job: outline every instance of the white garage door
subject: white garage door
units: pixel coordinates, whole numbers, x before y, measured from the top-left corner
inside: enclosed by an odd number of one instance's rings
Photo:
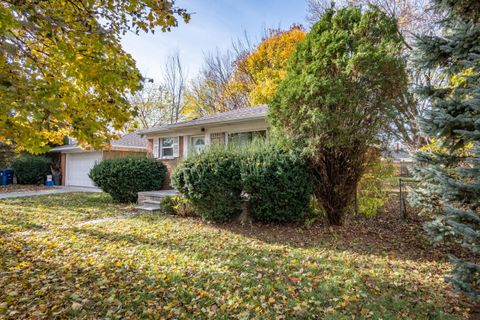
[[[95,186],[92,180],[88,176],[89,172],[96,162],[100,162],[102,159],[102,152],[85,152],[81,153],[70,153],[66,155],[66,186],[74,186],[93,187]]]

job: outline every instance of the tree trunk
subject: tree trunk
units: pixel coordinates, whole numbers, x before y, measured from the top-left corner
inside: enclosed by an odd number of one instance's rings
[[[332,211],[327,212],[327,218],[329,225],[336,226],[341,226],[343,223],[343,211],[332,210]]]
[[[342,225],[345,213],[349,207],[355,205],[355,196],[358,184],[367,162],[367,156],[368,146],[358,143],[351,146],[347,146],[343,148],[326,148],[321,150],[318,155],[309,159],[309,169],[314,179],[315,189],[315,195],[320,202],[326,213],[327,220],[330,225]]]
[[[338,194],[331,192],[325,193],[324,190],[318,190],[315,194],[316,198],[318,199],[325,211],[328,224],[330,225],[339,226],[343,224],[345,211],[349,205],[353,203],[353,198],[349,197],[342,193]]]

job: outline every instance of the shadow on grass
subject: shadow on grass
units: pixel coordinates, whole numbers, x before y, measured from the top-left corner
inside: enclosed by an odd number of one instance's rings
[[[60,318],[64,317],[83,318],[100,317],[135,318],[220,318],[248,316],[253,309],[259,318],[274,318],[279,314],[306,320],[322,314],[326,319],[336,319],[351,316],[362,318],[362,308],[370,311],[375,317],[433,319],[440,318],[440,309],[449,308],[442,299],[430,301],[434,288],[421,288],[414,290],[405,283],[398,284],[383,275],[371,276],[368,285],[352,266],[335,257],[316,256],[304,251],[249,242],[246,238],[232,234],[232,243],[226,243],[221,251],[217,243],[222,242],[228,234],[218,235],[212,234],[210,228],[198,230],[192,228],[188,237],[177,229],[174,236],[162,240],[166,233],[155,234],[155,227],[161,227],[162,218],[159,225],[152,224],[152,219],[147,219],[139,226],[125,230],[126,234],[98,229],[77,228],[70,232],[27,238],[16,238],[15,245],[6,247],[2,254],[0,283],[4,289],[0,294],[0,314],[7,319],[29,318],[35,310],[39,318]],[[135,232],[138,227],[150,233],[143,236]],[[329,312],[338,312],[344,316],[334,315]]]
[[[448,261],[448,254],[453,254],[458,257],[465,258],[469,257],[470,253],[459,245],[454,243],[444,244],[437,247],[430,243],[422,226],[428,218],[418,216],[415,212],[411,211],[411,215],[405,220],[400,219],[397,205],[398,197],[392,197],[383,210],[373,217],[355,216],[348,216],[343,226],[334,226],[330,227],[321,223],[317,223],[309,227],[285,225],[269,225],[258,223],[242,226],[237,223],[227,224],[215,224],[218,228],[272,244],[284,244],[304,248],[320,248],[354,252],[365,255],[376,255],[394,257],[416,261]]]
[[[111,197],[105,194],[85,193],[72,193],[70,194],[61,194],[23,198],[4,199],[0,201],[0,229],[4,232],[29,231],[30,230],[49,229],[53,227],[64,226],[70,226],[87,220],[117,216],[124,212],[127,207],[112,203]]]
[[[3,246],[0,257],[0,318],[19,319],[35,316],[41,318],[200,318],[248,318],[255,317],[270,319],[282,314],[292,318],[309,319],[320,316],[325,319],[362,318],[362,308],[372,312],[372,318],[406,318],[427,319],[448,318],[441,315],[442,310],[451,311],[454,302],[448,302],[439,294],[439,289],[444,289],[439,281],[423,281],[424,274],[410,276],[408,266],[418,263],[405,264],[398,270],[386,259],[375,259],[389,254],[405,258],[415,256],[408,246],[419,240],[412,235],[418,233],[418,223],[411,221],[400,227],[391,218],[354,219],[344,227],[331,229],[318,225],[308,229],[285,226],[270,226],[208,225],[197,219],[184,219],[142,214],[116,221],[72,228],[39,235],[22,236],[13,234],[0,239]],[[88,201],[65,199],[64,203],[84,203],[80,208],[99,209]],[[406,235],[402,245],[398,244],[400,231]],[[431,259],[422,253],[416,261]],[[70,210],[75,210],[80,205],[72,205]],[[41,201],[40,206],[51,207]]]

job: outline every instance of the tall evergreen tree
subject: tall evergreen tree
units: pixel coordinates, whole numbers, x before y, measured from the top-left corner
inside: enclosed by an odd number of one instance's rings
[[[270,104],[269,116],[275,132],[282,137],[288,137],[308,158],[309,165],[315,186],[315,194],[325,211],[329,224],[340,225],[349,206],[353,205],[358,182],[364,173],[369,160],[372,147],[379,144],[379,133],[387,121],[388,112],[402,94],[406,92],[408,78],[405,69],[405,59],[400,55],[402,43],[398,33],[397,20],[388,17],[375,6],[363,9],[356,7],[349,7],[337,11],[329,9],[314,26],[304,40],[299,44],[290,60],[285,79],[280,84]]]
[[[413,198],[418,205],[435,216],[435,220],[425,225],[425,228],[434,241],[443,241],[447,236],[456,239],[472,252],[472,259],[467,261],[451,256],[453,267],[452,273],[449,279],[457,289],[465,293],[475,301],[480,300],[480,265],[473,263],[478,260],[480,252],[480,2],[476,0],[433,0],[434,8],[446,18],[441,21],[442,36],[422,36],[417,40],[416,62],[420,68],[439,72],[444,75],[445,80],[441,86],[423,86],[420,91],[430,105],[430,109],[424,118],[420,119],[420,124],[426,137],[435,143],[437,147],[417,153],[417,176],[422,181]]]

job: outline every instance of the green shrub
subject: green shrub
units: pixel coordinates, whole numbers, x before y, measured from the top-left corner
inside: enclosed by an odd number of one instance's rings
[[[90,171],[89,176],[99,188],[111,195],[114,200],[124,203],[136,202],[138,192],[145,191],[157,190],[161,189],[167,170],[164,164],[151,158],[126,157],[128,158],[116,158],[105,160],[95,165]]]
[[[172,180],[173,186],[179,190],[192,205],[196,212],[205,220],[223,222],[230,221],[238,215],[241,211],[241,192],[242,190],[239,163],[239,154],[233,148],[226,148],[221,147],[212,147],[199,154],[190,157],[177,167],[173,175]]]
[[[306,161],[301,157],[295,154],[271,145],[259,143],[246,148],[241,163],[241,173],[243,189],[250,197],[250,212],[254,220],[261,221],[267,223],[278,223],[301,222],[305,220],[311,199],[312,187],[312,182],[306,168]]]
[[[360,213],[366,216],[372,216],[376,214],[379,209],[383,207],[388,198],[388,189],[389,179],[394,175],[394,167],[391,161],[378,158],[370,163],[366,172],[361,179],[358,186],[358,205]]]
[[[176,215],[176,210],[175,208],[177,204],[178,204],[176,199],[173,199],[176,197],[166,196],[160,201],[160,202],[163,212],[169,215]]]
[[[12,168],[14,169],[18,184],[42,184],[45,180],[47,175],[51,174],[50,164],[51,166],[51,159],[43,156],[24,155],[18,158],[12,162]]]
[[[269,144],[257,142],[240,148],[230,147],[217,147],[211,148],[198,155],[193,155],[179,166],[173,175],[172,180],[173,184],[185,197],[205,220],[218,221],[230,221],[241,212],[242,190],[248,194],[250,201],[249,206],[251,215],[254,220],[270,223],[283,223],[304,221],[309,208],[312,190],[312,182],[307,171],[305,160],[299,156]],[[172,199],[167,199],[164,204],[170,206],[166,211],[174,213]]]
[[[180,195],[172,196],[174,197],[168,196],[164,197],[160,203],[165,213],[171,215],[175,215],[187,217],[188,216],[195,216],[196,214],[192,207],[187,199]]]

